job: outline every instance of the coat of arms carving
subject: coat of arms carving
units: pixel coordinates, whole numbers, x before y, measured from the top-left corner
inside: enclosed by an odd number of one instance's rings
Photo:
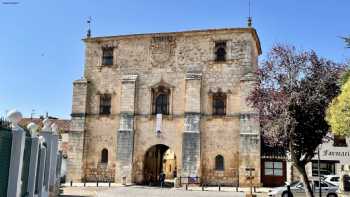
[[[156,36],[152,38],[150,51],[152,52],[150,54],[151,58],[151,62],[153,66],[162,65],[167,64],[171,59],[174,55],[174,50],[176,45],[175,38],[172,36]]]

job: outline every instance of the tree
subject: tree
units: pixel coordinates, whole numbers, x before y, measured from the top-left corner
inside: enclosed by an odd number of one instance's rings
[[[327,111],[327,115],[326,119],[331,126],[331,131],[337,135],[345,136],[346,135],[350,136],[350,80],[349,80],[342,86],[340,95],[334,99],[333,100],[329,107]]]
[[[298,52],[293,46],[283,45],[276,45],[269,53],[258,69],[258,83],[256,87],[248,98],[248,100],[259,112],[262,138],[266,144],[283,146],[287,150],[294,165],[300,173],[305,187],[307,196],[314,196],[304,166],[314,158],[316,148],[321,144],[323,139],[329,131],[329,126],[325,120],[325,115],[326,107],[339,92],[339,87],[337,82],[339,74],[343,67],[340,65],[320,57],[313,51],[306,51]]]
[[[347,46],[347,48],[350,48],[350,37],[345,37],[343,38]]]
[[[346,136],[350,136],[350,79],[349,81],[350,75],[350,70],[347,70],[342,76],[340,80],[340,82],[341,86],[342,86],[340,95],[333,99],[332,103],[329,106],[327,111],[327,115],[326,119],[331,126],[331,131],[337,135]],[[350,37],[346,38],[345,37],[343,38],[346,43],[348,48],[350,48]]]

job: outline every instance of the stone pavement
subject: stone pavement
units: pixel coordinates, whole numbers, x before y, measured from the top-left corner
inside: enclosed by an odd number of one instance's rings
[[[243,191],[247,192],[250,190],[247,188],[240,188],[238,193],[234,188],[230,188],[222,187],[220,193],[217,187],[204,188],[206,189],[203,192],[201,187],[189,187],[187,191],[183,188],[161,188],[157,187],[137,186],[118,186],[112,185],[112,187],[105,187],[107,186],[99,187],[92,186],[84,187],[79,186],[75,187],[64,187],[62,197],[179,197],[211,197],[215,196],[220,197],[243,197],[244,193]],[[266,196],[266,189],[259,188],[261,189],[257,191],[257,196],[260,197]]]

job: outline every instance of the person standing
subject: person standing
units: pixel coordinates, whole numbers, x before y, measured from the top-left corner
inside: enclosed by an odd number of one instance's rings
[[[165,175],[163,171],[161,171],[159,177],[160,185],[162,189],[165,181]]]

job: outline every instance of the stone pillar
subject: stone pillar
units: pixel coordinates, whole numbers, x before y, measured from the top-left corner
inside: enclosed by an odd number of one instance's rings
[[[248,104],[247,99],[250,93],[253,89],[256,83],[255,75],[249,73],[241,78],[240,87],[241,96],[240,101],[241,106],[240,125],[240,142],[239,165],[239,186],[249,186],[249,181],[246,176],[246,168],[254,168],[253,177],[254,175],[253,184],[256,185],[260,185],[261,172],[260,168],[261,164],[260,149],[260,130],[258,113]]]
[[[116,163],[116,174],[115,178],[117,183],[122,183],[124,178],[128,184],[132,182],[132,167],[133,159],[134,137],[134,124],[135,102],[135,91],[136,85],[137,75],[124,75],[122,78],[122,82],[120,104],[120,121],[119,128],[117,132],[117,145],[116,150],[117,156]]]
[[[186,75],[185,100],[185,129],[183,134],[182,153],[182,165],[181,176],[200,177],[200,135],[201,97],[201,73],[197,72],[188,72]]]
[[[53,149],[52,136],[51,129],[49,126],[45,126],[45,125],[49,125],[49,121],[50,120],[46,119],[43,121],[44,123],[43,131],[39,134],[45,139],[47,149],[46,150],[45,170],[44,175],[44,181],[45,191],[48,192],[49,192],[49,184],[52,174],[51,175],[52,162],[51,158],[53,153]]]
[[[45,164],[46,158],[46,147],[42,145],[43,139],[40,146],[40,154],[39,158],[40,158],[39,162],[39,166],[37,174],[38,178],[37,177],[38,182],[37,182],[38,196],[41,197],[47,196],[47,192],[45,191],[44,182],[45,168],[46,168]]]
[[[59,179],[58,181],[56,174],[57,166],[58,146],[58,135],[54,134],[53,134],[49,137],[51,137],[51,144],[52,142],[51,149],[52,149],[50,157],[51,162],[50,171],[50,175],[49,184],[48,182],[49,188],[50,196],[58,196],[55,194],[58,194],[58,188],[59,190],[57,183],[59,183]]]
[[[84,142],[85,124],[85,120],[87,104],[87,95],[88,81],[84,79],[74,81],[73,86],[73,100],[72,107],[71,122],[69,136],[68,149],[67,154],[68,158],[67,181],[80,182],[84,175],[83,172],[83,158]]]
[[[28,196],[30,197],[34,197],[36,180],[37,178],[37,171],[39,160],[39,148],[40,150],[39,138],[37,137],[33,137],[32,139],[31,152],[31,156],[29,168],[28,187],[27,192],[28,190]]]
[[[12,123],[12,140],[11,151],[10,164],[8,182],[7,197],[20,197],[21,191],[21,186],[22,182],[21,181],[22,171],[23,159],[25,144],[25,131],[21,128],[18,126],[18,122],[22,119],[22,114],[19,112],[15,110],[11,110],[7,115],[7,119]]]

